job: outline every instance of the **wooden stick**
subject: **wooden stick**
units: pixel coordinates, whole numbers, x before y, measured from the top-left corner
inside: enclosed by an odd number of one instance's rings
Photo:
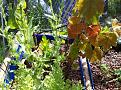
[[[82,58],[82,63],[84,71],[85,78],[86,82],[86,90],[92,90],[91,85],[90,79],[89,75],[88,68],[86,60],[86,58]]]

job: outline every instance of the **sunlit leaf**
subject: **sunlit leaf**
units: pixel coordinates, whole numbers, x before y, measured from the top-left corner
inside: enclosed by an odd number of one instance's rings
[[[110,49],[112,45],[113,46],[116,46],[117,38],[116,34],[112,32],[106,32],[108,31],[101,33],[100,34],[98,37],[98,43],[101,47],[102,45],[102,47],[104,51]]]
[[[96,37],[100,31],[101,30],[99,25],[91,25],[89,26],[88,26],[86,30],[87,36],[89,36],[91,38],[92,37]]]
[[[78,11],[80,15],[84,15],[82,16],[86,17],[87,20],[90,19],[98,13],[100,14],[103,13],[104,5],[104,0],[90,0],[92,1],[88,0],[77,0],[76,4],[74,8],[75,13]]]
[[[15,20],[14,12],[16,12],[12,9],[12,5],[10,3],[9,5],[10,9],[9,10],[10,13],[9,14],[8,23],[7,21],[8,27],[9,25],[11,29],[15,29],[19,27],[18,26]]]
[[[26,9],[26,1],[25,0],[21,0],[19,4],[18,10],[19,9],[20,9],[21,6],[23,9]]]
[[[101,29],[100,33],[103,33],[110,32],[110,30],[106,25],[105,27]]]
[[[80,23],[80,18],[76,16],[71,16],[71,18],[70,16],[68,20],[70,24],[74,25]]]

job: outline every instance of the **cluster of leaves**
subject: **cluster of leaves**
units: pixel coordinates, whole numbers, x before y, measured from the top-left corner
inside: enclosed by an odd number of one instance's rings
[[[114,69],[114,74],[118,76],[116,79],[117,80],[120,82],[121,82],[121,70],[119,69],[115,70]]]
[[[72,86],[71,83],[68,79],[66,82],[62,79],[64,78],[62,74],[62,70],[59,65],[61,65],[57,62],[55,62],[55,64],[53,68],[53,71],[50,73],[49,77],[48,75],[44,81],[45,82],[47,83],[44,83],[44,87],[46,87],[42,90],[65,90],[69,89],[74,90],[82,90],[82,87],[80,83],[76,84],[72,83]]]
[[[75,42],[71,45],[68,56],[67,57],[69,60],[70,58],[72,62],[73,61],[78,58],[79,53],[77,52],[80,52],[82,57],[82,55],[89,59],[89,60],[93,62],[98,60],[102,60],[101,59],[103,55],[103,52],[105,52],[111,48],[111,46],[116,46],[117,37],[115,33],[111,32],[110,31],[108,27],[101,27],[99,22],[98,20],[98,16],[103,12],[104,2],[103,0],[98,0],[100,1],[94,0],[91,2],[88,0],[78,0],[75,6],[74,11],[74,16],[71,16],[68,21],[69,21],[68,28],[67,26],[68,31],[68,35],[70,38],[77,39],[79,41],[75,40]],[[91,12],[88,12],[89,11]],[[83,17],[80,17],[81,16]],[[71,58],[72,57],[74,58]]]

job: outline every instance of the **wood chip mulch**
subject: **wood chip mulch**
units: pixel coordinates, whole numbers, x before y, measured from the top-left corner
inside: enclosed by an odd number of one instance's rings
[[[117,79],[119,76],[116,75],[113,73],[115,69],[116,70],[120,69],[121,71],[121,46],[120,48],[118,47],[119,48],[114,48],[110,50],[106,53],[102,59],[102,61],[100,62],[91,64],[92,71],[93,77],[94,82],[95,90],[121,90],[121,79],[119,82]],[[70,79],[70,80],[75,82],[80,80],[81,78],[80,74],[80,70],[79,69],[77,70],[73,70],[71,65],[69,65],[69,63],[65,61],[66,62],[62,62],[61,67],[62,67],[65,79]],[[105,67],[102,67],[101,69],[101,65],[106,65],[106,69],[107,68],[105,71]],[[121,74],[120,76],[121,77]]]

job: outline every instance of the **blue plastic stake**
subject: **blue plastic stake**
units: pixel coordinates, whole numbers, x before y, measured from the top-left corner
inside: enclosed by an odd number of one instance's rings
[[[83,59],[79,58],[79,62],[80,70],[81,78],[84,85],[84,90],[86,90],[86,81],[84,76],[84,72],[82,64],[82,60]]]
[[[24,55],[24,51],[22,51],[19,57],[19,60],[23,60],[22,59]]]
[[[14,80],[15,76],[14,72],[9,72],[9,77],[10,81]]]
[[[92,74],[91,68],[90,64],[88,60],[86,60],[87,62],[88,70],[91,83],[92,89],[93,90],[94,90],[94,84]]]
[[[18,53],[19,53],[21,46],[19,44],[18,47],[16,51]]]

